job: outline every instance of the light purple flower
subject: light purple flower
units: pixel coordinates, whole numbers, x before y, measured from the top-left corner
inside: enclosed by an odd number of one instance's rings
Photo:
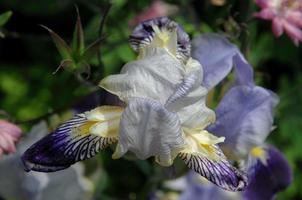
[[[207,84],[210,89],[224,79],[234,66],[235,78],[235,83],[224,96],[215,111],[217,119],[215,123],[207,127],[207,130],[218,136],[223,136],[227,139],[223,142],[224,149],[232,159],[245,161],[244,166],[248,174],[249,182],[249,186],[243,193],[244,199],[271,199],[278,192],[286,188],[290,183],[292,178],[291,174],[291,170],[287,162],[279,151],[272,147],[265,144],[266,138],[273,128],[273,110],[279,101],[278,96],[271,91],[255,85],[253,79],[252,67],[247,62],[237,48],[226,40],[223,36],[209,34],[205,36],[198,37],[195,41],[193,53],[198,60],[202,63],[205,73],[205,80],[208,80]],[[202,44],[208,44],[206,52]],[[264,186],[270,183],[269,187]],[[269,180],[266,184],[264,180]]]

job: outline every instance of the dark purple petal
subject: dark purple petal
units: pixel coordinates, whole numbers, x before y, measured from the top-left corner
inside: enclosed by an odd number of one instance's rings
[[[193,40],[193,48],[192,57],[198,60],[202,64],[204,71],[204,76],[203,85],[209,89],[213,88],[216,85],[221,81],[229,74],[233,67],[235,71],[236,79],[237,84],[254,85],[253,76],[253,72],[252,68],[242,55],[237,47],[229,42],[224,36],[217,34],[205,34],[198,37]]]
[[[191,44],[190,39],[188,35],[178,24],[166,17],[160,17],[153,19],[147,20],[141,23],[137,26],[135,28],[130,36],[129,41],[132,48],[136,51],[137,51],[143,46],[147,44],[150,44],[153,39],[154,35],[154,31],[152,27],[154,25],[159,27],[159,29],[164,29],[162,28],[170,29],[175,27],[176,25],[177,29],[177,40],[178,50],[180,54],[186,57],[190,57],[191,48]]]
[[[23,162],[26,171],[35,170],[33,171],[47,172],[51,172],[55,171],[62,170],[79,161],[91,158],[102,149],[106,147],[111,143],[115,142],[115,138],[105,138],[93,135],[89,133],[79,133],[76,131],[74,129],[84,124],[87,120],[83,115],[77,115],[73,118],[60,126],[53,132],[47,135],[27,149],[21,158]]]
[[[250,167],[249,172],[249,183],[247,189],[243,192],[244,200],[269,200],[274,198],[275,194],[285,189],[289,186],[292,181],[292,172],[290,167],[288,163],[282,154],[275,147],[269,146],[265,148],[267,159],[267,165],[263,164],[260,160],[254,157],[250,159],[256,159],[255,164]]]
[[[228,162],[223,154],[220,149],[216,145],[215,152],[219,158],[219,160],[213,160],[201,154],[193,153],[195,154],[185,153],[179,153],[180,158],[184,160],[185,164],[191,169],[198,173],[216,185],[223,189],[231,191],[239,191],[244,190],[247,185],[247,178],[245,174],[234,167]]]
[[[247,155],[249,151],[253,146],[257,146],[262,144],[272,129],[273,119],[273,110],[278,102],[278,97],[270,91],[257,86],[253,87],[243,86],[235,86],[229,90],[219,104],[216,110],[216,115],[217,119],[215,123],[207,127],[208,131],[218,136],[222,136],[226,137],[224,144],[231,152],[242,155]]]

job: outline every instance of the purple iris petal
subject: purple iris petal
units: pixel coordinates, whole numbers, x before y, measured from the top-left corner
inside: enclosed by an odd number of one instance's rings
[[[288,163],[280,151],[270,145],[269,147],[265,148],[266,153],[267,157],[267,165],[264,164],[258,159],[253,166],[250,167],[250,171],[251,171],[249,179],[249,184],[247,188],[243,193],[244,199],[249,200],[268,200],[273,199],[276,193],[285,189],[291,183],[292,179],[292,173],[290,167]],[[251,159],[257,159],[256,157]]]
[[[233,67],[235,71],[237,84],[242,84],[251,86],[254,85],[253,76],[253,72],[252,68],[242,55],[237,47],[229,42],[224,36],[217,34],[205,34],[194,39],[192,43],[193,45],[192,57],[198,60],[202,64],[204,71],[204,76],[203,85],[209,89],[211,89],[221,81],[229,74]]]
[[[273,119],[273,109],[277,104],[279,99],[274,93],[261,87],[256,86],[252,87],[244,86],[235,86],[229,90],[219,104],[216,110],[216,114],[217,118],[216,122],[208,127],[208,131],[218,136],[225,136],[226,138],[224,145],[237,154],[242,155],[247,155],[249,151],[253,146],[257,146],[262,144],[272,129]]]
[[[220,188],[208,182],[204,181],[203,183],[199,180],[198,179],[198,175],[195,173],[191,171],[187,176],[187,185],[186,189],[182,192],[179,198],[179,200],[204,200],[202,199],[209,200],[230,200],[234,199],[234,196],[228,194],[232,194],[236,195],[236,193],[223,190]]]

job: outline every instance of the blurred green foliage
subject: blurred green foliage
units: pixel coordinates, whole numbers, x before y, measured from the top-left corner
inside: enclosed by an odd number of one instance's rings
[[[0,6],[0,26],[6,37],[0,40],[0,109],[5,110],[10,116],[12,121],[20,123],[26,131],[37,119],[48,118],[54,113],[61,113],[67,110],[83,97],[96,89],[91,89],[91,84],[95,85],[106,75],[118,72],[125,62],[135,59],[135,54],[131,49],[127,41],[131,28],[127,22],[152,3],[148,0],[138,1],[113,0],[101,34],[99,30],[103,15],[110,6],[108,1],[102,0],[56,0],[38,1],[28,0],[25,4],[17,0],[2,0]],[[270,27],[270,23],[252,18],[253,14],[257,9],[251,0],[244,4],[239,0],[229,0],[223,7],[215,7],[208,1],[189,0],[166,1],[178,6],[179,11],[171,17],[181,24],[191,37],[206,32],[223,32],[242,49],[248,59],[255,69],[257,83],[278,93],[281,98],[280,104],[277,110],[276,122],[277,128],[269,137],[269,141],[277,146],[286,156],[294,170],[294,182],[288,189],[279,195],[279,199],[297,199],[302,198],[302,192],[299,188],[302,184],[302,150],[300,146],[302,125],[302,95],[301,91],[302,81],[302,49],[295,47],[285,35],[277,39],[273,37]],[[143,185],[147,187],[149,183],[147,177],[155,172],[151,161],[141,161],[131,162],[125,159],[117,161],[112,161],[107,150],[97,158],[102,164],[104,171],[96,190],[96,198],[102,194],[103,199],[129,198],[134,195],[142,195]],[[100,50],[92,54],[87,61],[91,69],[91,76],[87,79],[75,76],[62,70],[53,75],[63,59],[70,59],[77,64],[82,62],[84,50],[84,44],[90,44],[97,40]],[[52,34],[61,50],[58,52],[49,34],[37,24],[45,25],[61,36],[65,44],[72,44],[70,48],[80,50],[72,54],[62,51],[62,41]],[[77,21],[75,32],[74,27],[77,20],[77,14],[74,4],[79,7],[83,28]],[[11,10],[13,14],[10,20],[11,12],[6,10]]]

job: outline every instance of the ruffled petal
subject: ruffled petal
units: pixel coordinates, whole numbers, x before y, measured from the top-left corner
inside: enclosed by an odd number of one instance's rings
[[[200,62],[203,67],[204,73],[204,77],[203,84],[206,88],[211,89],[226,77],[234,66],[235,71],[236,79],[237,84],[254,85],[252,67],[248,63],[235,45],[231,44],[224,36],[216,34],[205,34],[198,37],[193,40],[193,53],[192,57],[196,59]]]
[[[105,148],[109,145],[117,141],[118,125],[119,119],[123,110],[119,107],[113,106],[98,107],[96,109],[86,113],[77,115],[73,118],[60,126],[53,132],[44,137],[29,148],[25,152],[22,156],[22,160],[26,171],[35,170],[33,171],[49,172],[56,171],[64,169],[77,162],[83,160],[88,159],[94,156],[101,150]]]
[[[135,98],[130,101],[122,116],[120,126],[119,142],[112,158],[119,158],[129,151],[133,152],[139,159],[145,159],[152,156],[156,156],[156,161],[163,166],[170,166],[177,155],[184,147],[185,143],[183,138],[179,120],[177,114],[170,112],[158,102],[148,99]]]
[[[238,156],[246,156],[252,147],[262,144],[272,129],[273,119],[273,110],[279,100],[277,96],[272,92],[260,87],[237,86],[230,89],[219,104],[216,110],[216,114],[217,118],[216,122],[208,127],[207,130],[218,136],[225,136],[226,140],[223,146],[227,148],[232,153]]]
[[[116,75],[112,75],[107,77],[101,81],[100,86],[110,92],[119,96],[119,98],[127,103],[129,99],[134,97],[149,98],[160,101],[163,105],[168,98],[173,92],[177,86],[182,80],[185,74],[184,65],[180,63],[177,59],[170,55],[165,49],[161,48],[150,48],[148,54],[145,58],[134,61],[127,64],[122,68],[121,73]]]
[[[255,200],[253,199],[262,200],[274,199],[275,194],[283,190],[289,186],[293,179],[292,172],[288,163],[282,154],[275,148],[271,146],[264,147],[264,149],[266,156],[266,161],[264,162],[260,159],[256,157],[250,156],[250,161],[254,165],[250,165],[248,170],[249,176],[249,183],[247,189],[243,192],[243,196],[245,200]]]
[[[187,61],[186,70],[186,75],[184,79],[181,84],[179,84],[173,94],[170,96],[165,105],[165,107],[169,110],[177,113],[180,119],[182,126],[187,127],[198,127],[202,129],[211,123],[215,121],[215,113],[210,109],[206,106],[206,97],[208,90],[201,85],[202,81],[202,68],[199,62],[195,60],[191,59]]]
[[[205,131],[203,131],[198,134],[186,133],[186,137],[187,147],[185,150],[181,151],[179,155],[181,159],[183,159],[185,163],[188,167],[201,175],[213,183],[222,188],[226,190],[235,191],[241,191],[246,187],[247,183],[247,179],[245,175],[237,169],[228,163],[227,159],[217,145],[217,143],[223,142],[224,138],[218,138],[210,134]]]

